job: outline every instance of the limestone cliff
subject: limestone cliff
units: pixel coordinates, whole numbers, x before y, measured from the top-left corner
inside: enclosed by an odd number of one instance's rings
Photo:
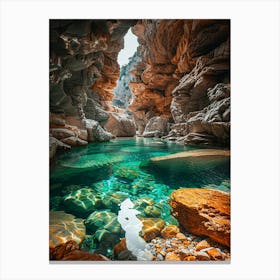
[[[134,123],[122,114],[129,101],[128,108],[132,113],[139,134],[149,137],[157,136],[189,144],[229,145],[230,135],[230,20],[50,20],[50,115],[50,156],[53,157],[57,149],[67,149],[72,146],[85,145],[90,141],[107,141],[116,136],[133,136],[135,132]],[[137,57],[133,57],[122,74],[132,93],[132,101],[130,101],[129,91],[114,95],[113,91],[120,76],[120,70],[117,61],[118,54],[124,46],[124,37],[130,26],[138,39],[139,44]],[[115,95],[114,104],[124,108],[121,109],[111,104]]]
[[[139,134],[143,134],[144,130],[146,135],[151,136],[161,135],[163,131],[147,131],[147,124],[152,127],[153,118],[158,121],[158,117],[170,123],[170,132],[164,138],[180,141],[187,144],[209,144],[228,145],[230,136],[230,20],[139,20],[132,30],[134,34],[138,37],[141,60],[135,67],[133,74],[136,80],[130,83],[134,98],[129,108],[133,113],[134,118]]]
[[[113,94],[112,91],[116,86],[116,82],[119,78],[120,70],[117,61],[118,52],[124,47],[123,37],[131,26],[137,22],[134,20],[50,20],[50,124],[50,134],[53,138],[50,142],[51,155],[54,155],[57,148],[69,148],[69,146],[84,145],[89,141],[108,141],[113,135],[105,130],[104,126],[110,116],[110,111],[117,111],[112,105]],[[56,130],[63,129],[64,134]]]

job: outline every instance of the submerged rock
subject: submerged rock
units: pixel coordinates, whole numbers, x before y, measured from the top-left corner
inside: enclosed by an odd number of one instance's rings
[[[104,197],[103,202],[104,206],[114,212],[117,212],[119,209],[119,205],[129,196],[125,193],[121,192],[117,192],[113,193],[110,193]]]
[[[103,229],[107,230],[110,233],[117,233],[117,234],[121,232],[121,226],[118,221],[117,219],[117,215],[115,213],[105,210],[98,210],[89,215],[85,222],[86,227],[88,231],[94,233],[98,230]]]
[[[103,228],[97,230],[94,235],[96,240],[99,242],[99,248],[102,247],[106,249],[106,250],[113,247],[119,240],[119,233],[114,232],[110,232],[109,230]]]
[[[88,214],[93,211],[97,208],[101,206],[101,199],[92,189],[84,188],[79,189],[79,190],[72,192],[64,197],[63,203],[69,212],[70,212],[77,215],[77,216],[84,217]]]
[[[64,255],[78,248],[79,244],[82,242],[85,237],[85,226],[82,219],[79,219],[70,214],[66,214],[65,212],[61,211],[51,211],[49,217],[49,237],[50,259],[53,260],[57,260],[63,258]]]
[[[198,166],[205,166],[206,163],[206,165],[215,163],[215,161],[218,163],[230,157],[230,151],[228,150],[205,149],[204,149],[200,149],[198,150],[194,150],[177,153],[165,156],[151,158],[150,161],[151,163],[156,165],[160,167],[163,166],[168,166],[176,164],[180,164],[184,163],[187,165],[192,165],[196,164]]]
[[[139,175],[137,171],[131,168],[125,167],[126,166],[122,166],[115,169],[114,174],[115,176],[129,181],[133,181],[138,178]]]
[[[80,250],[85,251],[87,251],[92,252],[95,248],[96,250],[96,245],[97,247],[95,240],[94,235],[86,235],[83,241],[80,245]]]
[[[171,205],[173,209],[173,214],[178,220],[181,225],[187,230],[198,235],[208,236],[213,240],[223,245],[230,246],[230,194],[222,192],[222,191],[192,188],[188,189],[178,189],[171,194]]]
[[[147,218],[148,217],[160,217],[161,215],[161,207],[157,204],[152,206],[147,206],[144,211],[144,212]]]
[[[62,259],[62,260],[73,261],[111,261],[108,258],[100,254],[91,253],[78,250],[75,250],[65,255]]]

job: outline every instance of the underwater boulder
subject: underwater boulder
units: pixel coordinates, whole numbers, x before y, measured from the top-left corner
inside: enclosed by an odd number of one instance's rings
[[[77,218],[70,214],[68,214],[62,211],[51,211],[49,215],[49,238],[50,260],[57,260],[63,258],[63,256],[73,250],[76,250],[85,237],[86,229],[82,219]]]
[[[147,164],[152,166],[156,166],[158,168],[166,169],[170,170],[183,169],[185,170],[189,168],[197,168],[197,169],[210,167],[213,168],[213,166],[218,165],[223,162],[229,160],[230,156],[230,150],[206,149],[198,149],[194,150],[188,151],[172,154],[165,156],[155,157],[150,159],[150,160]]]
[[[163,156],[153,157],[141,165],[141,168],[154,175],[155,179],[159,182],[163,182],[175,189],[177,189],[179,185],[189,187],[198,186],[211,183],[219,184],[223,178],[229,177],[230,173],[230,151],[226,150],[212,149],[197,149]]]
[[[131,168],[121,166],[116,169],[115,168],[114,175],[117,177],[122,179],[127,180],[132,182],[133,181],[139,177],[139,175],[137,171]]]
[[[110,248],[114,247],[114,245],[118,243],[119,239],[119,235],[120,234],[111,232],[108,230],[103,228],[98,230],[97,230],[94,235],[96,240],[99,242],[99,247]]]
[[[88,232],[93,233],[100,229],[104,229],[111,233],[115,233],[119,234],[121,231],[121,226],[118,221],[117,219],[117,215],[114,213],[107,210],[98,210],[89,215],[85,222],[86,227]]]
[[[64,197],[63,203],[69,212],[74,214],[80,217],[85,217],[90,213],[94,211],[94,210],[102,205],[101,200],[101,199],[92,189],[86,188],[82,188],[78,190],[73,192],[72,192],[65,196]]]
[[[80,245],[80,249],[83,251],[90,251],[90,252],[94,250],[96,248],[96,244],[95,240],[94,235],[86,235],[83,241]]]
[[[109,193],[104,197],[103,202],[104,206],[114,212],[118,212],[119,210],[119,206],[128,196],[126,193],[122,192],[115,192],[113,193]]]
[[[146,207],[144,211],[144,212],[147,218],[148,217],[160,217],[161,215],[161,208],[159,204],[154,204],[156,205],[148,206]]]

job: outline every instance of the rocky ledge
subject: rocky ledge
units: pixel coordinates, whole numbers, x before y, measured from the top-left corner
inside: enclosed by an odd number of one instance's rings
[[[174,191],[171,195],[171,200],[170,204],[173,210],[173,215],[186,230],[194,234],[201,236],[207,236],[213,240],[221,244],[230,247],[230,195],[221,191],[204,189],[190,188],[188,189],[179,189]]]

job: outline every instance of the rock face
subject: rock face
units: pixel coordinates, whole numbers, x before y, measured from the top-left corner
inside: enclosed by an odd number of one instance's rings
[[[230,22],[226,20],[139,20],[136,25],[132,28],[133,32],[138,38],[140,45],[138,49],[142,60],[137,63],[132,73],[136,79],[129,84],[134,96],[129,108],[132,112],[139,134],[143,133],[150,119],[157,116],[163,117],[174,124],[167,137],[189,144],[212,144],[229,145],[230,132]]]
[[[107,131],[108,131],[113,135],[117,137],[124,137],[135,136],[136,132],[136,129],[134,123],[131,119],[129,119],[127,115],[123,114],[114,113],[110,113],[110,116],[105,126],[104,126]]]
[[[54,211],[50,212],[49,223],[49,237],[50,259],[55,260],[62,259],[64,255],[74,250],[78,249],[78,245],[82,242],[85,236],[85,226],[82,219],[78,219],[73,216],[62,211]]]
[[[166,118],[160,117],[152,117],[148,122],[143,133],[143,136],[146,137],[160,137],[167,134],[168,130],[168,121]]]
[[[140,61],[140,57],[138,53],[136,51],[133,56],[133,57],[129,58],[129,61],[127,65],[122,66],[120,72],[120,76],[117,82],[117,86],[114,91],[115,97],[114,95],[113,104],[114,105],[120,108],[125,109],[127,114],[131,114],[131,113],[127,108],[130,103],[132,98],[132,94],[129,85],[130,82],[133,81],[133,77],[130,73],[134,68],[136,64],[136,63]]]
[[[136,23],[136,20],[50,20],[50,75],[49,79],[50,85],[50,109],[51,115],[50,125],[52,136],[60,140],[63,138],[68,138],[67,143],[73,146],[87,144],[77,139],[73,139],[68,137],[77,137],[83,141],[99,141],[99,137],[94,137],[90,134],[82,138],[82,136],[73,134],[67,126],[71,126],[78,130],[87,130],[87,120],[93,120],[97,122],[101,129],[109,118],[109,111],[114,110],[111,104],[114,96],[112,91],[116,86],[120,71],[117,61],[118,52],[124,47],[123,37],[131,26]],[[106,137],[100,137],[102,141],[108,141],[113,136],[107,133]]]
[[[178,220],[181,225],[187,230],[195,234],[209,237],[213,240],[223,245],[230,246],[230,198],[229,194],[220,191],[214,190],[200,189],[193,188],[189,189],[179,189],[174,191],[171,195],[171,205],[173,209],[173,214]]]

